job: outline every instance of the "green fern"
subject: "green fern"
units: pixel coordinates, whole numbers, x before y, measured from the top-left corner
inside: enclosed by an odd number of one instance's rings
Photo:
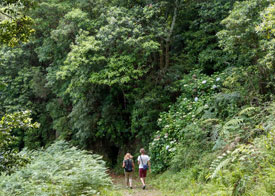
[[[217,176],[218,172],[230,162],[230,159],[226,159],[224,160],[219,163],[210,177],[210,179],[213,179]]]
[[[244,119],[240,118],[234,118],[230,120],[226,123],[225,123],[223,127],[222,126],[221,135],[229,136],[228,135],[229,133],[233,131],[231,130],[235,130],[239,128],[242,123],[243,123]]]
[[[4,174],[0,176],[0,196],[7,195],[18,195],[22,196],[37,195],[42,195],[47,196],[54,195],[58,196],[65,195],[98,195],[101,188],[106,188],[111,185],[111,180],[108,175],[106,166],[101,156],[89,153],[70,146],[70,144],[64,141],[57,141],[45,150],[31,152],[27,152],[31,159],[29,164],[10,175],[6,175]]]
[[[208,179],[214,179],[220,171],[224,168],[230,163],[238,162],[244,164],[249,160],[256,164],[259,162],[260,153],[253,145],[249,144],[248,145],[242,144],[243,145],[239,145],[236,149],[232,151],[228,151],[217,157],[211,164],[210,169],[209,167],[210,172],[208,176]]]
[[[271,130],[275,129],[275,120],[274,122],[275,116],[275,103],[273,103],[269,105],[267,109],[267,110],[269,114],[265,119],[264,126],[266,130]]]
[[[235,126],[237,126],[243,123],[244,119],[240,118],[234,118],[230,120],[226,123],[225,124],[223,127],[225,128]]]
[[[247,108],[246,108],[239,112],[238,116],[239,114],[239,116],[246,115],[250,116],[252,114],[250,112],[254,111],[258,108],[254,107],[249,107]]]
[[[211,163],[210,168],[209,167],[210,172],[207,178],[207,179],[211,179],[215,178],[220,170],[224,167],[230,162],[230,158],[227,157],[229,156],[231,152],[229,151],[226,152],[219,156]]]
[[[208,125],[217,124],[221,121],[218,119],[207,119],[201,122],[202,125]]]

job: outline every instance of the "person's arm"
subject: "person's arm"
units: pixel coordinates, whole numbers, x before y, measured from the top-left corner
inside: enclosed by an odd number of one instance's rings
[[[125,168],[125,161],[123,161],[122,167]]]
[[[138,158],[138,165],[140,165],[140,155]]]

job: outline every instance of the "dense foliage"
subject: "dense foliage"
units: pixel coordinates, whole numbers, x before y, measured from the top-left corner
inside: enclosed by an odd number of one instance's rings
[[[171,170],[182,171],[176,175],[168,172],[161,176],[156,182],[156,186],[174,194],[211,195],[255,195],[255,193],[263,195],[274,195],[274,177],[273,173],[275,164],[273,156],[274,152],[274,119],[274,91],[274,71],[272,29],[267,23],[274,24],[272,17],[274,2],[266,1],[246,1],[237,2],[228,17],[221,22],[226,27],[217,33],[221,45],[229,63],[235,66],[209,76],[205,76],[199,72],[191,72],[178,82],[182,89],[182,93],[175,104],[171,106],[168,112],[161,113],[158,123],[161,128],[156,134],[150,145],[153,160],[156,162],[155,173],[171,168]],[[162,184],[170,184],[168,187]]]
[[[30,39],[29,38],[34,31],[33,27],[32,29],[33,21],[29,16],[26,16],[26,11],[31,8],[34,4],[35,3],[31,0],[1,0],[0,5],[0,43],[3,44],[3,43],[13,47],[17,45],[21,42],[26,42]]]
[[[194,195],[232,195],[236,196],[245,195],[261,195],[268,196],[274,195],[275,192],[274,187],[275,178],[274,173],[275,165],[274,154],[274,123],[270,121],[264,125],[267,126],[272,127],[272,131],[267,131],[267,134],[254,140],[247,144],[232,144],[230,149],[224,152],[220,151],[219,156],[213,154],[209,154],[205,156],[201,156],[199,164],[194,164],[190,169],[184,169],[180,172],[175,173],[170,171],[163,174],[156,180],[154,182],[155,186],[167,192],[167,195],[181,195],[185,194]],[[274,103],[273,105],[273,114],[268,117],[274,118]],[[208,180],[206,184],[206,179]]]
[[[30,42],[12,49],[4,46],[1,49],[1,83],[5,84],[0,96],[2,112],[12,112],[23,108],[32,110],[34,120],[41,123],[41,127],[28,135],[23,135],[24,145],[30,148],[35,148],[46,145],[59,137],[69,140],[82,147],[98,150],[116,159],[118,150],[134,142],[141,141],[140,145],[148,143],[157,128],[156,121],[160,112],[166,110],[178,94],[177,89],[171,84],[179,78],[184,69],[177,69],[172,63],[176,52],[180,52],[181,48],[173,52],[173,44],[178,42],[177,38],[181,33],[178,27],[185,3],[181,0],[173,3],[168,1],[136,3],[129,4],[125,1],[115,1],[111,2],[103,1],[92,2],[88,1],[68,1],[48,0],[39,2],[36,6],[28,15],[34,19],[35,25],[35,34]],[[103,144],[105,153],[101,151]]]
[[[72,147],[63,141],[58,141],[45,150],[36,151],[32,152],[28,152],[28,156],[32,159],[31,162],[21,169],[9,176],[4,175],[0,176],[0,195],[20,195],[24,196],[37,195],[54,195],[58,196],[65,195],[94,195],[99,193],[100,189],[109,185],[110,185],[111,181],[106,173],[105,162],[101,160],[101,157],[97,155],[89,154],[87,152],[79,150],[74,147]]]
[[[15,129],[20,129],[26,132],[26,133],[29,132],[35,128],[36,128],[40,127],[38,123],[32,123],[31,120],[30,115],[30,111],[24,111],[22,112],[15,112],[11,114],[7,114],[1,118],[0,125],[0,173],[4,172],[9,174],[10,173],[14,171],[17,167],[24,166],[28,161],[29,160],[25,157],[18,154],[19,149],[17,148],[16,147],[18,142],[18,137],[14,136],[13,131]]]
[[[8,133],[0,133],[0,140],[7,141],[16,136],[16,142],[9,143],[9,148],[21,150],[24,146],[33,149],[48,146],[57,139],[69,140],[73,145],[100,153],[108,162],[113,167],[126,151],[137,153],[140,146],[148,147],[153,165],[153,172],[160,173],[169,170],[156,180],[156,186],[166,184],[165,189],[172,194],[207,195],[253,195],[253,191],[265,195],[274,195],[274,130],[275,54],[275,0],[208,0],[204,1],[176,0],[131,0],[38,0],[35,4],[31,1],[6,0],[1,4],[0,15],[0,69],[0,115],[4,116],[18,111],[31,110],[33,121],[41,123],[40,127],[26,131],[17,126],[11,126]],[[71,179],[66,179],[66,183],[47,188],[61,195]],[[83,176],[77,176],[83,186],[70,191],[98,191],[102,181],[91,190],[85,189]],[[48,155],[41,152],[42,156],[36,156],[30,165]],[[11,181],[24,173],[20,170],[10,177]],[[26,178],[24,186],[31,186]],[[53,179],[47,178],[45,183]],[[13,163],[8,168],[17,165]]]

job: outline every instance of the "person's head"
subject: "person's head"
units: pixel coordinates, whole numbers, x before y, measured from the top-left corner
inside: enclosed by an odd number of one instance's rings
[[[124,160],[131,159],[134,157],[129,153],[126,153],[124,157]]]
[[[146,153],[144,148],[141,148],[140,151],[141,154],[145,154]]]

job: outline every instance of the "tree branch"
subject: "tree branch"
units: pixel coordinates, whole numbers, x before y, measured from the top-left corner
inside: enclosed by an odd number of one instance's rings
[[[11,19],[15,19],[13,17],[7,14],[2,11],[0,11],[0,15],[1,14]]]
[[[169,65],[170,58],[169,53],[170,42],[171,38],[174,28],[176,20],[178,8],[181,3],[181,0],[176,0],[175,5],[174,13],[172,23],[170,29],[170,31],[167,37],[166,42],[166,50],[165,54],[166,56],[165,63],[165,67],[166,69]]]
[[[172,35],[176,20],[178,7],[181,2],[181,0],[179,3],[179,0],[176,0],[175,5],[174,13],[172,22],[169,34],[168,33],[167,41],[170,41]]]

